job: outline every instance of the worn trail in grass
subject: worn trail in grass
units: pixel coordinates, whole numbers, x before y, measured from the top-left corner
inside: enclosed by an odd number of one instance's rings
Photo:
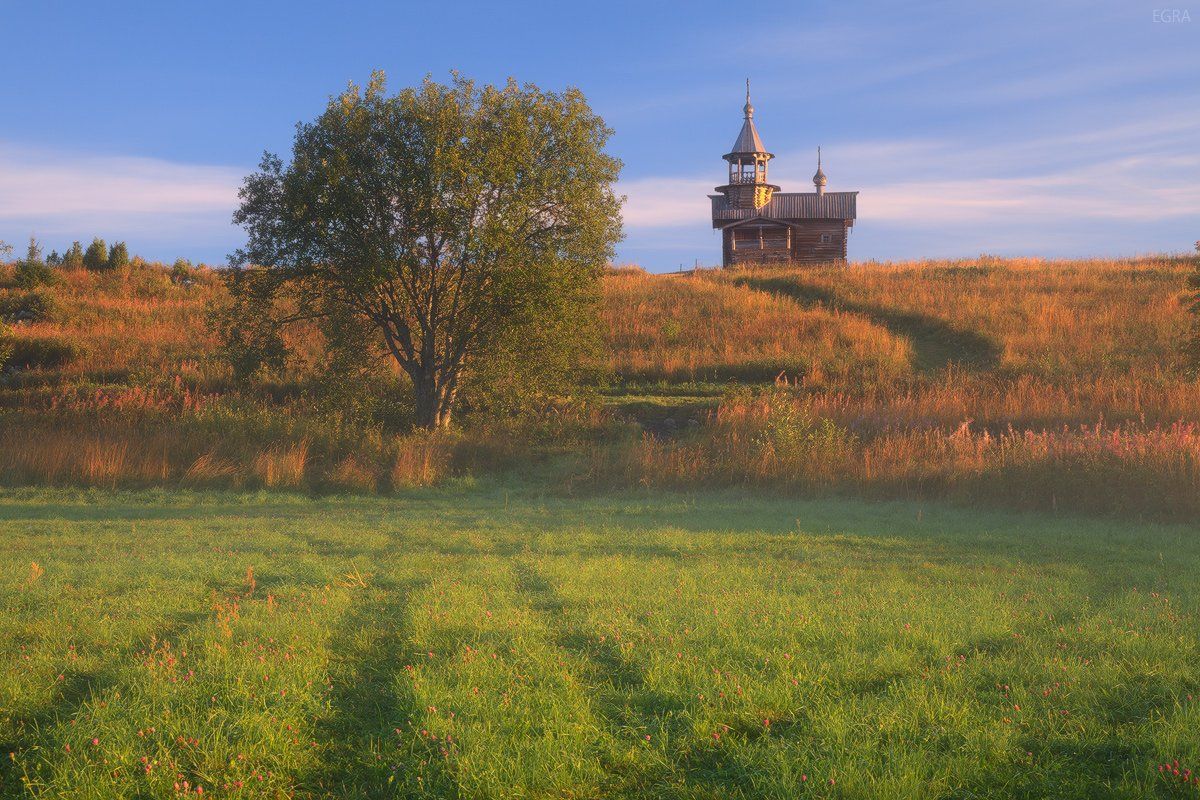
[[[1177,797],[1200,792],[1182,779],[1200,763],[1200,643],[1197,636],[1200,578],[1196,527],[969,512],[940,506],[770,499],[735,493],[700,496],[628,493],[561,499],[518,487],[458,487],[387,499],[311,499],[281,495],[9,491],[0,498],[0,745],[0,796],[75,797],[253,797]]]

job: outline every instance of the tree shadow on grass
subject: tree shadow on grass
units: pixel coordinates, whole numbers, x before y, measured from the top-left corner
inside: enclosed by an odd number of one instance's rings
[[[315,736],[323,753],[318,767],[298,781],[301,798],[371,798],[419,796],[458,797],[458,785],[436,742],[421,737],[415,727],[422,710],[407,681],[399,677],[415,655],[410,646],[409,601],[428,581],[413,580],[393,584],[377,580],[373,588],[384,592],[379,601],[358,603],[345,620],[340,634],[330,645],[336,659],[346,668],[333,670],[332,714],[317,723]]]
[[[892,333],[911,340],[915,353],[917,368],[924,372],[937,372],[952,365],[975,371],[993,370],[999,363],[1001,351],[998,345],[987,337],[975,331],[962,329],[936,317],[845,299],[829,289],[802,283],[792,278],[747,278],[738,279],[737,284],[786,297],[806,306],[819,306],[861,315],[886,328]]]

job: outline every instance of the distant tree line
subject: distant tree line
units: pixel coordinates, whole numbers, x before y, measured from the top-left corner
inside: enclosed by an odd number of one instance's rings
[[[63,253],[53,250],[47,255],[43,255],[43,247],[35,237],[30,236],[25,257],[16,262],[15,280],[19,287],[30,288],[40,285],[49,285],[58,281],[56,269],[70,270],[77,269],[95,272],[109,272],[119,270],[142,260],[131,256],[125,241],[116,242],[110,247],[103,238],[96,237],[86,248],[77,240]],[[192,262],[184,258],[178,258],[173,264],[171,270],[173,280],[181,280],[187,278],[194,268]],[[0,240],[0,258],[11,254],[14,247]]]
[[[77,240],[61,255],[54,249],[45,259],[45,263],[50,266],[59,266],[70,269],[87,269],[93,271],[115,270],[126,266],[131,262],[126,242],[115,242],[110,249],[104,239],[97,237],[85,248]],[[36,241],[31,236],[27,260],[32,261],[41,261],[41,252]]]

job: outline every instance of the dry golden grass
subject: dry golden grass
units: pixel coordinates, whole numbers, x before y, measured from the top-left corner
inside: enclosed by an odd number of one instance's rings
[[[910,370],[911,354],[909,344],[866,319],[818,308],[804,309],[788,299],[701,277],[657,276],[626,268],[609,274],[605,283],[604,317],[611,371],[622,379],[648,381],[770,381],[779,377],[814,385],[854,383],[877,386],[893,381]]]
[[[947,355],[937,352],[939,325],[944,328],[949,345],[955,343],[954,333],[973,334],[994,348],[994,370],[1051,377],[1127,374],[1154,377],[1172,373],[1179,365],[1178,346],[1189,321],[1179,300],[1193,258],[1149,258],[1145,259],[1049,261],[1034,259],[985,259],[963,262],[918,262],[852,265],[848,268],[827,267],[787,272],[751,272],[724,274],[717,279],[774,290],[806,304],[818,303],[851,311],[901,333],[926,323],[926,343],[934,356]]]
[[[609,371],[633,394],[673,393],[672,383],[735,384],[775,388],[729,394],[705,425],[668,438],[630,437],[595,407],[573,416],[520,421],[521,430],[480,428],[455,436],[422,436],[345,428],[305,399],[303,364],[268,391],[242,394],[214,354],[215,339],[204,323],[208,309],[225,298],[218,276],[202,270],[190,285],[174,284],[162,268],[143,265],[110,275],[68,271],[50,292],[58,305],[51,320],[17,327],[17,338],[67,340],[79,354],[65,365],[16,371],[0,387],[0,482],[102,485],[176,483],[189,485],[373,491],[435,483],[450,474],[525,465],[534,455],[533,441],[581,441],[556,432],[572,424],[593,442],[589,471],[596,480],[675,486],[743,484],[892,494],[942,494],[1050,507],[1062,505],[1174,513],[1200,511],[1196,427],[1200,422],[1200,382],[1184,376],[1178,353],[1189,320],[1179,301],[1191,258],[1105,261],[984,260],[857,265],[788,271],[703,272],[690,276],[652,276],[638,270],[615,270],[604,279]],[[12,292],[9,268],[0,268],[0,294]]]
[[[52,321],[23,325],[17,334],[23,337],[46,337],[66,340],[81,347],[84,356],[54,371],[61,382],[82,379],[105,382],[154,377],[175,373],[196,381],[204,376],[198,372],[217,343],[204,321],[210,306],[225,293],[217,275],[209,270],[195,270],[191,284],[173,283],[165,270],[153,265],[127,267],[110,273],[96,273],[83,270],[61,270],[61,284],[49,288],[59,307]]]
[[[292,489],[301,488],[304,484],[305,470],[308,459],[309,443],[305,441],[272,447],[260,453],[254,460],[253,472],[264,487],[271,488],[287,488]]]
[[[735,291],[765,292],[802,308],[877,327],[911,346],[910,380],[844,382],[726,399],[699,434],[672,439],[646,438],[626,451],[597,450],[594,473],[648,485],[679,486],[744,484],[905,494],[946,494],[1039,506],[1182,514],[1200,513],[1200,382],[1183,375],[1179,346],[1190,321],[1179,299],[1192,259],[1053,262],[985,259],[980,261],[858,265],[786,271],[711,272],[693,278]],[[734,328],[724,332],[728,347],[755,351],[757,341]],[[669,292],[646,292],[662,306]],[[812,339],[802,336],[790,346],[802,348]]]
[[[710,423],[698,435],[669,440],[645,436],[630,448],[594,448],[589,468],[594,479],[603,482],[632,483],[653,487],[760,486],[811,491],[841,490],[887,497],[952,497],[1033,508],[1129,513],[1193,518],[1200,513],[1200,425],[1194,422],[1064,425],[1048,428],[979,428],[966,419],[957,425],[904,426],[889,424],[856,430],[812,413],[815,404],[788,391],[731,398],[721,404]]]

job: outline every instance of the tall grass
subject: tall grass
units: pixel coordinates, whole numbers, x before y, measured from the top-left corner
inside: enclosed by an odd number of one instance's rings
[[[625,269],[612,272],[605,283],[605,317],[610,370],[621,379],[639,381],[771,381],[777,378],[803,381],[811,386],[856,384],[878,386],[893,382],[910,370],[910,345],[867,319],[821,308],[802,308],[788,299],[714,280],[655,276],[637,270]]]
[[[927,332],[925,345],[936,346],[939,322],[952,341],[954,332],[973,333],[998,348],[995,369],[1007,374],[1025,374],[1054,379],[1133,374],[1143,377],[1174,373],[1179,365],[1180,343],[1190,321],[1179,299],[1194,258],[1093,259],[1067,261],[985,258],[960,262],[857,263],[847,268],[823,267],[802,270],[716,274],[713,279],[776,291],[805,305],[813,304],[854,313],[904,334]]]
[[[741,485],[895,495],[944,495],[1049,508],[1064,506],[1184,515],[1197,511],[1195,424],[1200,424],[1200,383],[1180,370],[1179,345],[1189,320],[1179,301],[1192,259],[1053,261],[984,259],[959,262],[917,262],[663,277],[625,268],[606,275],[607,368],[616,381],[615,397],[692,392],[698,383],[726,396],[708,413],[691,410],[700,427],[650,425],[644,437],[595,404],[508,422],[469,420],[456,434],[431,437],[351,423],[314,400],[315,352],[251,392],[236,385],[219,359],[204,315],[225,296],[219,277],[202,269],[189,284],[174,283],[166,269],[141,264],[111,273],[66,272],[56,286],[42,288],[47,315],[14,328],[17,342],[62,341],[72,350],[69,358],[8,371],[0,385],[0,481],[14,483],[229,486],[374,491],[434,483],[450,475],[524,466],[548,455],[576,454],[558,464],[560,479],[679,486]],[[24,302],[8,268],[0,268],[0,307]],[[660,417],[672,414],[669,402],[653,411]]]
[[[966,418],[956,425],[899,426],[870,424],[852,428],[813,413],[814,403],[778,391],[722,402],[709,424],[693,435],[666,440],[647,435],[623,448],[594,448],[589,466],[591,480],[603,484],[633,484],[669,488],[751,486],[818,491],[839,490],[880,497],[944,497],[1045,510],[1068,510],[1192,518],[1200,514],[1200,424],[1192,422],[1063,424],[1054,428],[978,427]]]

